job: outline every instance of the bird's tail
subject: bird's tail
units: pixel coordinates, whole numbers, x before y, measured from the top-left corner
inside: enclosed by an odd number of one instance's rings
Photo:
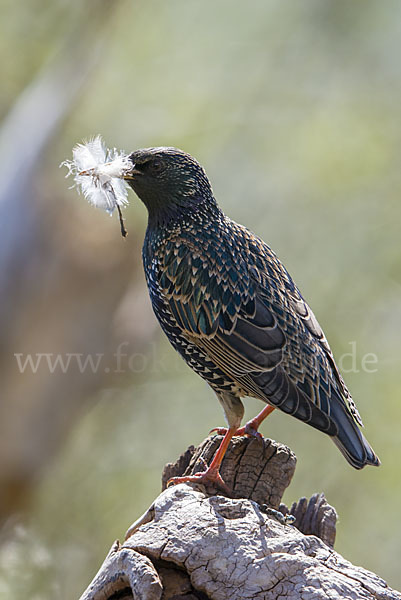
[[[344,404],[339,402],[333,402],[330,407],[331,409],[330,417],[336,424],[338,428],[338,434],[332,438],[333,440],[348,462],[356,469],[360,469],[369,464],[376,466],[380,466],[380,460],[371,447],[352,418]]]

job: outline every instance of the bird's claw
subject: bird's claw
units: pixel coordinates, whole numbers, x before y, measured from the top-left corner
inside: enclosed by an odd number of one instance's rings
[[[247,436],[262,439],[263,437],[262,435],[253,424],[250,420],[246,425],[240,428],[235,432],[235,436]],[[227,432],[227,428],[221,427],[217,427],[212,429],[209,433],[216,433],[216,435],[225,435]]]
[[[253,424],[251,420],[242,428],[245,432],[241,435],[246,435],[250,437],[254,437],[260,439],[264,438],[263,437],[262,435]]]
[[[224,427],[218,427],[211,429],[209,432],[209,434],[214,433],[216,433],[216,435],[223,435],[223,436],[227,433],[228,429]]]
[[[212,485],[220,488],[225,492],[231,496],[231,491],[222,478],[218,470],[209,468],[204,471],[205,472],[200,472],[193,475],[177,477],[173,477],[168,480],[167,484],[167,488],[172,485],[176,485],[182,483],[196,483],[208,486]]]

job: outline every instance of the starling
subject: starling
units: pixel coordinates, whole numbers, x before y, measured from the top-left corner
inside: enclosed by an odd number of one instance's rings
[[[153,309],[162,328],[171,343],[191,368],[207,382],[216,394],[223,408],[229,428],[217,428],[224,438],[212,462],[205,472],[189,477],[175,478],[174,482],[195,481],[224,483],[218,473],[221,461],[233,435],[259,435],[257,429],[263,419],[277,408],[329,435],[352,466],[359,470],[368,464],[379,465],[380,461],[360,431],[361,418],[335,362],[331,349],[317,320],[284,266],[269,246],[246,228],[227,217],[219,207],[204,169],[191,155],[174,148],[161,147],[137,150],[128,156],[133,166],[123,176],[148,209],[148,224],[142,251],[145,274]],[[247,396],[257,398],[267,404],[259,415],[241,427],[244,408],[241,399]]]

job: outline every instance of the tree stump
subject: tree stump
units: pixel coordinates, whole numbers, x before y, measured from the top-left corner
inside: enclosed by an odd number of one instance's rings
[[[288,447],[266,439],[234,438],[222,463],[221,475],[232,491],[229,498],[223,491],[194,484],[182,484],[166,488],[169,477],[191,474],[204,469],[204,462],[210,462],[221,440],[220,436],[207,438],[198,448],[191,447],[173,464],[166,465],[162,479],[163,491],[145,513],[130,526],[124,543],[115,542],[98,573],[80,600],[277,600],[319,600],[356,599],[401,600],[401,594],[389,588],[380,577],[360,567],[354,566],[333,550],[337,514],[326,501],[323,494],[316,494],[308,501],[304,498],[289,509],[279,502],[295,471],[296,457]]]

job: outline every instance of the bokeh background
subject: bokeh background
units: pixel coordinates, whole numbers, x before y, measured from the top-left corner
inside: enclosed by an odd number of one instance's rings
[[[401,495],[400,371],[401,289],[400,223],[401,71],[401,4],[397,1],[253,0],[247,3],[228,0],[113,0],[33,0],[27,2],[1,1],[0,14],[1,91],[0,96],[0,364],[1,372],[0,435],[0,596],[69,599],[79,596],[93,576],[112,543],[145,510],[159,491],[162,466],[224,421],[219,405],[205,383],[189,370],[164,339],[151,312],[141,266],[140,249],[146,223],[145,209],[133,195],[125,215],[130,237],[121,239],[117,221],[85,204],[58,168],[76,142],[101,132],[109,146],[129,151],[149,145],[174,145],[194,154],[206,168],[224,211],[268,241],[288,267],[323,326],[365,422],[367,436],[381,458],[383,466],[357,472],[350,468],[328,438],[283,414],[275,414],[262,426],[263,433],[289,445],[298,455],[297,473],[284,499],[289,502],[322,490],[340,514],[336,549],[353,562],[374,571],[400,589],[401,524],[398,517]],[[20,369],[16,355],[24,362],[29,353],[37,367]],[[247,418],[261,408],[257,401],[248,400]],[[72,355],[67,369],[52,361]],[[80,368],[75,355],[96,361]]]

